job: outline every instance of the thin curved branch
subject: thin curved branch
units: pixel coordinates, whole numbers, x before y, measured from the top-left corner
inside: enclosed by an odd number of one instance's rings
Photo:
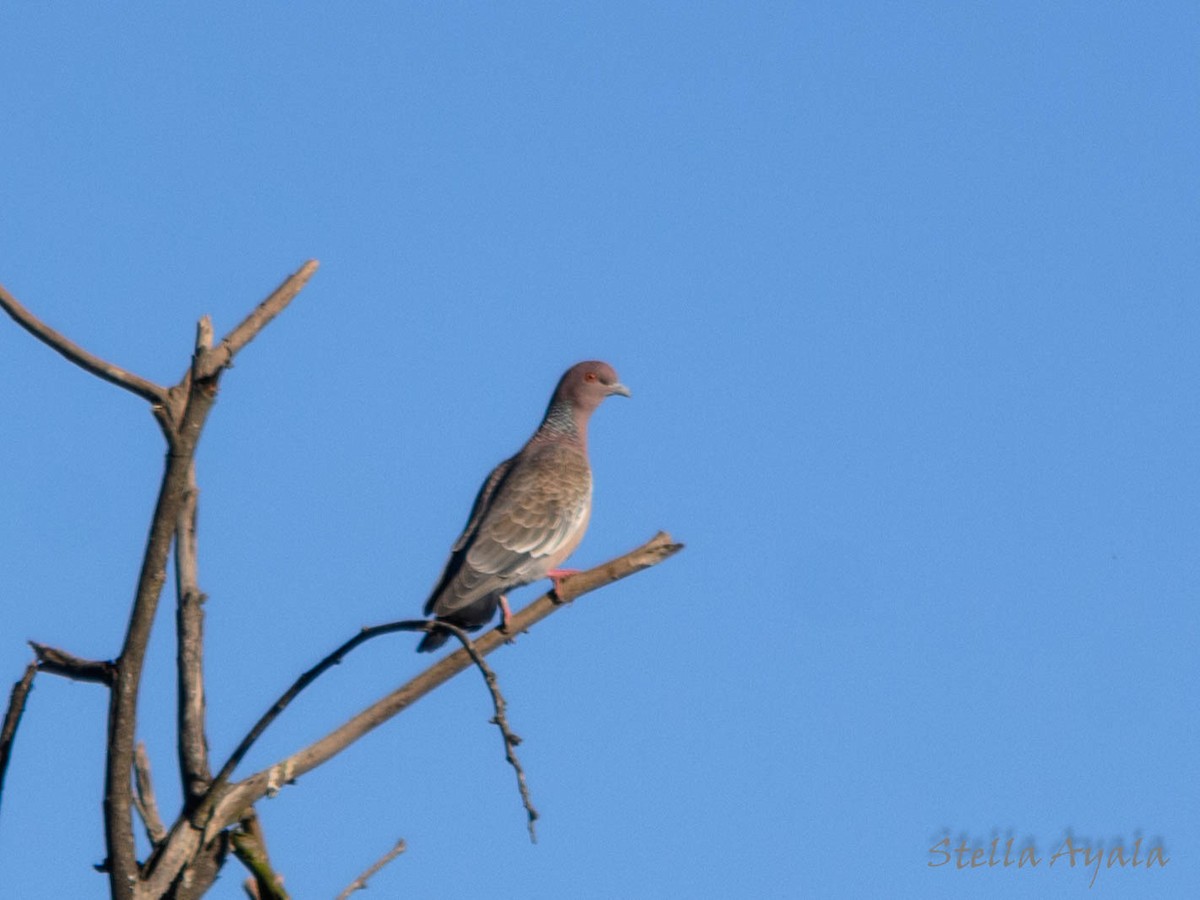
[[[371,639],[400,631],[423,632],[430,630],[430,622],[423,620],[402,620],[370,627],[365,627],[301,675],[259,719],[235,749],[212,782],[208,797],[216,799],[227,784],[233,772],[255,742],[303,690],[329,669],[340,663],[347,654]],[[199,823],[207,813],[203,808],[193,819]]]
[[[0,305],[17,324],[55,351],[93,375],[125,389],[155,404],[165,405],[167,400],[167,389],[90,353],[38,319],[13,297],[4,287],[0,285]]]
[[[29,662],[21,679],[14,683],[10,696],[9,703],[0,732],[0,799],[2,799],[4,782],[16,733],[37,671],[37,662]]]

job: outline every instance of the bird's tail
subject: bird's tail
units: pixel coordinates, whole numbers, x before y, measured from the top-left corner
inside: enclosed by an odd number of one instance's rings
[[[477,599],[468,605],[436,617],[438,621],[443,621],[469,632],[476,632],[486,625],[493,617],[503,596],[500,591],[495,591]],[[438,629],[427,633],[418,646],[418,652],[429,652],[440,648],[452,635],[448,630]],[[426,615],[431,614],[434,605],[432,600],[426,607]]]
[[[438,629],[425,634],[417,648],[417,652],[424,653],[436,650],[443,646],[451,635],[445,630]]]

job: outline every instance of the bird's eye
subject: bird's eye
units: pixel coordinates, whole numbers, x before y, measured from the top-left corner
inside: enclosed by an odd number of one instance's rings
[[[596,373],[592,372],[589,372],[585,374],[585,381],[590,382],[594,382],[598,379]]]

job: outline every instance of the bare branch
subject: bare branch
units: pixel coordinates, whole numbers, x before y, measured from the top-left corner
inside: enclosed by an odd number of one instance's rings
[[[211,781],[205,725],[206,715],[203,673],[204,597],[198,583],[197,540],[197,511],[198,495],[193,464],[188,473],[188,489],[178,513],[175,537],[177,667],[177,729],[179,766],[186,808],[202,797]]]
[[[134,765],[136,786],[136,793],[134,797],[135,806],[144,824],[149,842],[155,847],[163,841],[167,835],[167,831],[162,821],[158,808],[154,791],[149,759],[143,742],[138,742],[135,749]]]
[[[96,376],[140,396],[154,404],[166,404],[166,389],[137,375],[104,360],[85,350],[39,320],[14,298],[7,290],[0,286],[0,306],[23,328],[39,340],[72,362]]]
[[[2,799],[4,782],[15,737],[37,669],[36,662],[29,662],[21,679],[14,683],[10,696],[10,699],[0,732],[0,799]]]
[[[165,470],[152,519],[124,644],[117,660],[109,713],[104,805],[110,888],[113,900],[133,900],[147,895],[145,884],[140,881],[133,833],[131,773],[140,681],[148,643],[165,578],[168,553],[192,482],[193,458],[200,434],[216,397],[218,376],[234,354],[291,300],[315,270],[316,262],[309,262],[270,296],[215,350],[207,350],[204,322],[198,330],[196,348],[191,368],[155,411],[169,446]],[[175,827],[161,855],[176,860],[172,848],[191,840],[191,828]],[[178,868],[168,881],[148,896],[158,897],[170,884]],[[195,847],[179,864],[192,857]]]
[[[133,793],[130,776],[133,767],[137,704],[146,649],[161,594],[172,537],[180,529],[181,559],[187,561],[189,529],[180,527],[180,516],[189,517],[186,499],[194,485],[192,462],[199,436],[216,397],[217,380],[234,356],[292,301],[318,267],[312,260],[288,278],[214,349],[211,323],[206,317],[199,324],[192,363],[179,385],[168,390],[93,355],[38,320],[0,286],[0,305],[22,327],[76,365],[150,401],[168,444],[167,460],[148,535],[121,655],[112,663],[94,663],[45,647],[38,666],[54,673],[110,684],[104,815],[110,889],[114,900],[132,900],[147,893],[140,881],[133,830]],[[203,727],[203,689],[199,654],[201,594],[195,586],[194,569],[181,575],[180,618],[180,688],[181,744],[180,753],[187,791],[194,796],[203,790],[208,772]],[[205,844],[206,863],[217,865],[224,850],[224,839]],[[202,863],[193,846],[185,860]],[[176,827],[175,833],[195,831],[186,827]],[[165,845],[160,856],[173,857]]]
[[[506,713],[506,702],[499,688],[497,677],[464,630],[445,622],[437,622],[435,626],[449,631],[457,638],[483,676],[494,706],[494,716],[490,721],[497,725],[504,743],[506,760],[514,769],[522,802],[527,815],[527,825],[532,842],[536,843],[536,822],[540,815],[533,805],[525,774],[514,749],[522,742],[511,729],[508,723]]]
[[[90,660],[78,657],[63,650],[31,641],[30,645],[37,657],[37,667],[41,671],[69,678],[76,681],[97,683],[109,686],[113,685],[115,667],[113,662],[104,660]]]
[[[195,818],[199,827],[186,820],[177,822],[161,854],[155,859],[137,893],[139,900],[158,898],[202,845],[212,841],[226,828],[238,821],[245,810],[287,781],[311,771],[472,664],[469,654],[461,649],[439,660],[422,674],[375,703],[326,736],[289,757],[223,790],[220,774],[213,783]],[[485,656],[511,639],[511,633],[521,633],[561,608],[566,602],[659,563],[684,548],[661,531],[653,539],[633,551],[590,570],[560,580],[559,596],[547,592],[512,617],[508,632],[493,628],[474,642],[480,654]],[[411,630],[411,622],[391,623],[393,630]],[[322,661],[325,670],[339,658],[336,652]],[[369,638],[360,634],[346,643],[356,646]],[[200,820],[210,802],[216,805],[206,821]],[[251,733],[262,734],[258,725]],[[305,684],[321,673],[317,671]]]
[[[258,817],[252,809],[241,821],[240,827],[231,834],[231,841],[234,853],[253,876],[246,884],[247,894],[257,900],[289,900],[289,894],[283,886],[283,879],[272,867],[266,847],[265,838]]]
[[[352,893],[358,890],[366,889],[369,880],[391,862],[406,850],[406,843],[404,839],[399,839],[392,849],[363,872],[340,893],[335,900],[347,900]]]
[[[410,706],[416,701],[472,665],[471,657],[464,648],[443,658],[415,678],[370,706],[327,735],[276,764],[237,783],[222,797],[218,798],[215,812],[205,828],[207,839],[237,820],[243,810],[267,794],[268,790],[304,774],[334,757],[355,741]],[[642,547],[590,570],[562,579],[559,596],[544,594],[512,617],[509,632],[520,633],[557,611],[564,603],[656,564],[682,549],[682,544],[674,543],[666,533],[661,532]],[[486,656],[509,640],[511,634],[496,627],[473,642],[480,655]]]
[[[310,260],[289,277],[268,297],[257,306],[241,323],[222,339],[219,345],[210,352],[202,356],[202,361],[193,375],[199,380],[213,376],[221,369],[229,366],[238,352],[248,343],[274,318],[281,312],[302,289],[320,265],[316,260]]]

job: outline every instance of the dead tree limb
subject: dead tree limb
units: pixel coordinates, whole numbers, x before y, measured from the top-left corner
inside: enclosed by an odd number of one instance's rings
[[[133,827],[132,778],[137,705],[145,653],[163,585],[170,546],[192,484],[193,460],[200,434],[216,397],[219,374],[231,364],[238,351],[251,341],[301,290],[318,266],[311,260],[283,282],[213,349],[211,324],[206,318],[200,322],[192,363],[180,383],[168,390],[87,352],[34,317],[6,291],[0,288],[0,305],[23,328],[85,370],[149,400],[168,445],[166,464],[152,519],[122,650],[113,665],[108,724],[108,752],[105,771],[104,814],[110,888],[114,900],[133,900],[140,891]],[[188,767],[199,764],[194,754],[189,753]]]
[[[211,350],[211,324],[201,321],[192,366],[179,385],[171,389],[168,405],[156,410],[169,446],[166,467],[151,525],[124,644],[116,663],[116,676],[110,704],[104,809],[112,900],[134,900],[140,882],[133,837],[131,779],[137,703],[146,649],[165,578],[168,553],[191,483],[193,460],[203,426],[216,398],[219,372],[230,364],[235,354],[295,297],[317,267],[312,260],[284,282],[221,342],[219,350]]]
[[[37,670],[37,663],[29,662],[21,678],[13,686],[3,723],[0,727],[0,800],[2,800],[4,783],[14,740]]]

